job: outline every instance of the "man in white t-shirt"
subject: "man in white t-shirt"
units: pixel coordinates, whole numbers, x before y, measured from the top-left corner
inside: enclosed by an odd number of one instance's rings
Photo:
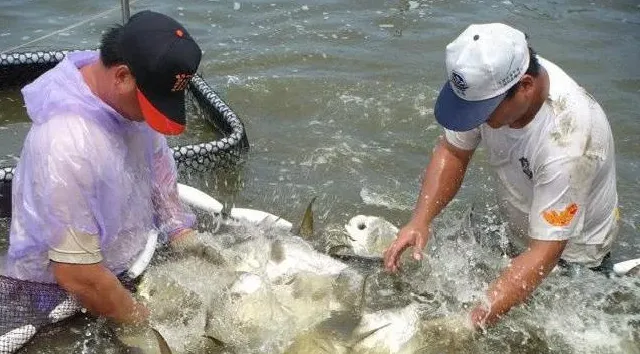
[[[401,229],[396,240],[385,252],[385,269],[397,272],[399,255],[412,245],[414,258],[421,259],[422,251],[428,240],[432,221],[457,193],[474,150],[482,143],[488,154],[488,158],[501,183],[500,200],[510,226],[510,240],[521,252],[489,287],[487,295],[489,306],[477,306],[470,315],[473,326],[480,327],[494,323],[511,308],[523,302],[557,264],[579,264],[597,270],[607,259],[617,232],[617,195],[613,137],[605,114],[597,102],[581,87],[556,65],[538,56],[529,46],[523,33],[506,25],[494,23],[470,26],[446,48],[446,66],[448,78],[435,104],[435,118],[445,129],[445,138],[440,141],[426,170],[423,184],[411,221]]]

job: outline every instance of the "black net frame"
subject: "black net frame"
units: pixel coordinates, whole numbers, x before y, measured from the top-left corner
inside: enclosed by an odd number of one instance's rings
[[[189,95],[195,99],[196,107],[209,123],[221,137],[217,140],[189,145],[171,147],[177,167],[180,172],[200,172],[237,165],[243,161],[242,157],[249,149],[249,143],[243,123],[234,112],[207,83],[200,75],[195,75],[191,80],[188,87]],[[65,58],[66,54],[73,51],[61,50],[63,51],[40,51],[0,54],[0,91],[23,86],[31,82],[46,71],[52,68]],[[0,166],[0,217],[10,217],[10,186],[14,173],[14,168],[10,166]]]

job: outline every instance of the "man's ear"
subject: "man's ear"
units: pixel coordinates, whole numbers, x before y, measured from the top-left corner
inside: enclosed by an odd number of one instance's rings
[[[534,77],[528,74],[525,74],[521,79],[519,85],[520,83],[520,86],[518,90],[525,94],[526,95],[532,95],[535,87],[534,83],[535,79]]]
[[[121,64],[123,65],[118,65],[113,69],[115,78],[115,82],[116,88],[119,93],[128,93],[136,90],[136,83],[131,71],[127,65]]]

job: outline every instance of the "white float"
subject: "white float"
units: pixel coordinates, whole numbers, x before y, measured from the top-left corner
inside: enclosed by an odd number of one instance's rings
[[[193,187],[178,183],[178,192],[180,200],[189,205],[195,208],[215,214],[221,213],[223,209],[223,205],[214,198],[207,194]],[[259,210],[244,208],[232,208],[228,214],[232,219],[245,221],[256,224],[263,223],[273,224],[277,227],[289,231],[293,228],[290,222],[275,215]]]
[[[626,274],[635,267],[640,266],[640,258],[636,258],[638,259],[633,259],[625,261],[620,262],[613,265],[613,270],[615,274],[621,276]]]
[[[189,205],[195,208],[215,214],[220,213],[223,209],[223,205],[214,198],[204,192],[192,187],[182,184],[178,183],[177,187],[180,200]]]
[[[146,269],[150,262],[153,256],[155,251],[158,238],[158,231],[154,229],[150,231],[146,242],[145,247],[138,257],[127,271],[127,275],[132,279],[136,279]]]
[[[25,344],[35,335],[36,331],[36,327],[32,325],[26,325],[8,332],[0,337],[0,353],[12,353],[20,348]]]
[[[251,223],[258,224],[272,224],[279,228],[287,231],[291,231],[293,226],[291,222],[269,213],[259,210],[243,208],[232,208],[230,212],[230,216],[235,219],[240,220],[244,220]]]

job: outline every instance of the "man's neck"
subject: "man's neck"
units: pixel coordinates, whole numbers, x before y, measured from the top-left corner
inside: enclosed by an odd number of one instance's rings
[[[107,68],[99,61],[86,65],[79,69],[85,82],[93,94],[103,102],[111,107],[125,118],[131,120],[131,119],[125,116],[119,106],[118,106],[108,90],[105,86],[105,83],[110,82],[107,73]]]
[[[104,94],[102,93],[98,84],[101,81],[99,77],[99,71],[102,69],[100,61],[93,62],[95,63],[88,64],[84,66],[79,69],[84,80],[87,85],[92,93],[103,101],[106,102],[104,98]]]
[[[534,101],[529,108],[522,117],[510,125],[509,127],[513,129],[519,129],[524,127],[532,121],[544,103],[548,96],[549,92],[549,79],[548,74],[545,69],[541,67],[541,70],[538,76],[535,80],[535,88]]]

